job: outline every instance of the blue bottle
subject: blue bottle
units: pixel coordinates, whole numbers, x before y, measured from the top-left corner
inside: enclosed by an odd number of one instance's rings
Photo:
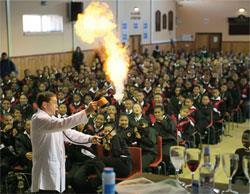
[[[115,194],[115,173],[113,169],[114,168],[106,167],[105,167],[103,172],[102,175],[102,184],[103,194]]]

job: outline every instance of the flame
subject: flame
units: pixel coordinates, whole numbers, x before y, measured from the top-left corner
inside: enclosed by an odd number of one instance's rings
[[[82,41],[90,44],[99,39],[99,40],[103,45],[105,51],[104,68],[105,73],[107,77],[114,85],[117,93],[113,96],[119,101],[121,101],[123,97],[124,86],[127,76],[129,64],[129,58],[126,49],[122,45],[120,41],[116,36],[114,32],[116,25],[113,20],[113,15],[107,4],[102,2],[91,2],[85,10],[83,14],[78,14],[78,19],[75,26],[76,30],[76,34],[82,39]]]

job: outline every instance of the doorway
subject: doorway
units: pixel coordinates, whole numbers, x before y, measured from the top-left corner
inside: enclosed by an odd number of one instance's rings
[[[202,48],[206,47],[208,51],[213,52],[221,51],[222,33],[196,33],[195,44],[195,49],[198,50]]]
[[[139,54],[141,54],[141,35],[130,35],[129,38],[129,43],[130,51],[132,54],[133,49],[134,50]]]

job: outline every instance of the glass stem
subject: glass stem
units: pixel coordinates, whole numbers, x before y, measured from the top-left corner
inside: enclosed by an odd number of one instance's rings
[[[176,180],[179,184],[180,181],[179,180],[179,169],[176,169]]]
[[[194,181],[194,174],[196,173],[192,172],[191,175],[192,173],[192,184]]]
[[[250,194],[250,178],[248,183],[249,189],[249,194]]]
[[[229,180],[228,190],[231,191],[232,191],[232,177],[230,177]]]

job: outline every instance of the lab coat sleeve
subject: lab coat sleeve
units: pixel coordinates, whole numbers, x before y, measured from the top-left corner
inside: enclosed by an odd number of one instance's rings
[[[84,110],[77,113],[66,118],[61,118],[51,117],[47,115],[39,115],[39,114],[32,118],[32,126],[37,130],[41,130],[39,131],[44,132],[48,133],[62,131],[73,128],[74,127],[82,123],[86,124],[88,121],[88,119],[85,111]]]
[[[84,146],[90,147],[92,144],[91,145],[90,141],[92,137],[91,135],[84,134],[75,130],[71,129],[69,129],[64,131],[65,135],[64,133],[64,141],[78,145],[81,145],[81,143],[84,143]]]

